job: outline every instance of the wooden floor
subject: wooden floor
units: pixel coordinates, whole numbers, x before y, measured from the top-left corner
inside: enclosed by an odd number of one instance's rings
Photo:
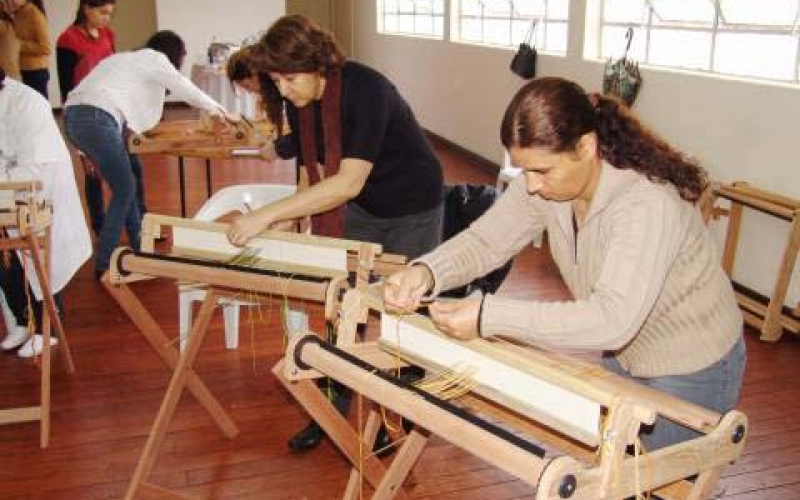
[[[169,374],[147,343],[93,278],[90,265],[85,266],[66,291],[66,324],[78,372],[67,377],[57,356],[54,364],[52,442],[46,451],[38,448],[38,424],[17,424],[0,427],[0,500],[85,500],[122,498],[167,385]],[[238,424],[242,434],[232,441],[223,438],[200,407],[188,396],[182,400],[151,480],[157,484],[208,499],[335,499],[343,489],[348,471],[345,461],[327,441],[318,450],[298,455],[289,453],[285,441],[307,421],[300,407],[278,386],[269,371],[284,349],[273,313],[260,318],[242,314],[240,349],[227,352],[222,343],[221,318],[217,316],[196,369]],[[763,344],[751,333],[747,336],[749,359],[741,408],[752,421],[747,447],[740,461],[727,469],[719,486],[720,498],[743,500],[800,499],[800,339],[787,336],[776,344]],[[407,493],[414,499],[460,500],[533,498],[529,487],[435,437],[422,457]],[[520,298],[556,299],[568,297],[550,260],[540,252],[529,249],[518,258],[502,292]],[[0,408],[36,404],[38,391],[38,367],[7,352],[0,355]],[[157,213],[179,214],[177,168],[173,159],[145,156],[148,209]],[[273,171],[254,161],[215,164],[213,188],[244,182],[291,182],[292,171]],[[164,281],[140,284],[134,288],[170,335],[177,335],[177,299],[174,285]],[[489,174],[455,154],[438,147],[449,182],[494,182]],[[188,165],[189,214],[198,208],[205,198],[204,173],[199,162]],[[309,306],[310,313],[319,317],[318,310]]]

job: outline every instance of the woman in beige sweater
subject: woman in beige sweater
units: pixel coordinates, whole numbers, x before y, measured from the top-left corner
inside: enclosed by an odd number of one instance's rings
[[[442,331],[461,340],[501,335],[544,347],[603,350],[606,367],[640,382],[721,412],[731,409],[738,399],[746,356],[742,333],[742,321],[729,280],[721,268],[710,235],[694,203],[708,184],[705,170],[644,128],[625,106],[606,96],[585,93],[577,84],[558,78],[540,78],[524,86],[511,102],[502,121],[501,138],[514,163],[524,172],[490,210],[463,233],[411,263],[409,268],[389,278],[385,290],[386,306],[399,310],[415,310],[423,296],[463,285],[501,265],[546,228],[552,256],[574,298],[570,301],[556,302],[513,300],[493,295],[453,302],[436,302],[430,306],[431,317]],[[650,450],[690,438],[695,432],[663,419],[643,440]]]

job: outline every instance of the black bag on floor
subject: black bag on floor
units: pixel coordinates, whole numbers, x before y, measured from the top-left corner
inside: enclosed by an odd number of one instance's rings
[[[442,241],[445,241],[468,228],[470,224],[491,207],[500,194],[494,186],[462,184],[444,187],[444,215]],[[472,282],[462,287],[445,292],[441,296],[454,297],[465,297],[476,290],[481,290],[484,294],[496,292],[511,269],[513,260],[509,260],[504,265],[484,276],[476,279]]]

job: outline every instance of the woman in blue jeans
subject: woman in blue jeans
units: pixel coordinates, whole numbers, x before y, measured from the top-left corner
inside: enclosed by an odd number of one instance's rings
[[[95,276],[98,280],[108,268],[111,254],[119,242],[123,226],[127,232],[130,244],[137,251],[140,246],[141,214],[136,195],[141,189],[141,165],[136,156],[128,153],[126,143],[126,132],[142,133],[154,127],[161,120],[166,92],[196,107],[209,112],[217,124],[222,126],[228,118],[220,105],[190,82],[179,70],[186,52],[184,43],[178,35],[170,31],[161,31],[150,37],[144,49],[112,55],[100,62],[69,95],[65,107],[65,127],[68,138],[93,161],[110,187],[112,194],[101,231],[95,261]]]

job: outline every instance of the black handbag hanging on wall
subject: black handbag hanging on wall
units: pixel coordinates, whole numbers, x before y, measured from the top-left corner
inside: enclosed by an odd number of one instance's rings
[[[536,70],[536,58],[537,54],[533,42],[535,35],[538,19],[533,19],[525,37],[519,47],[511,62],[510,67],[511,71],[521,77],[527,79],[534,78]]]

